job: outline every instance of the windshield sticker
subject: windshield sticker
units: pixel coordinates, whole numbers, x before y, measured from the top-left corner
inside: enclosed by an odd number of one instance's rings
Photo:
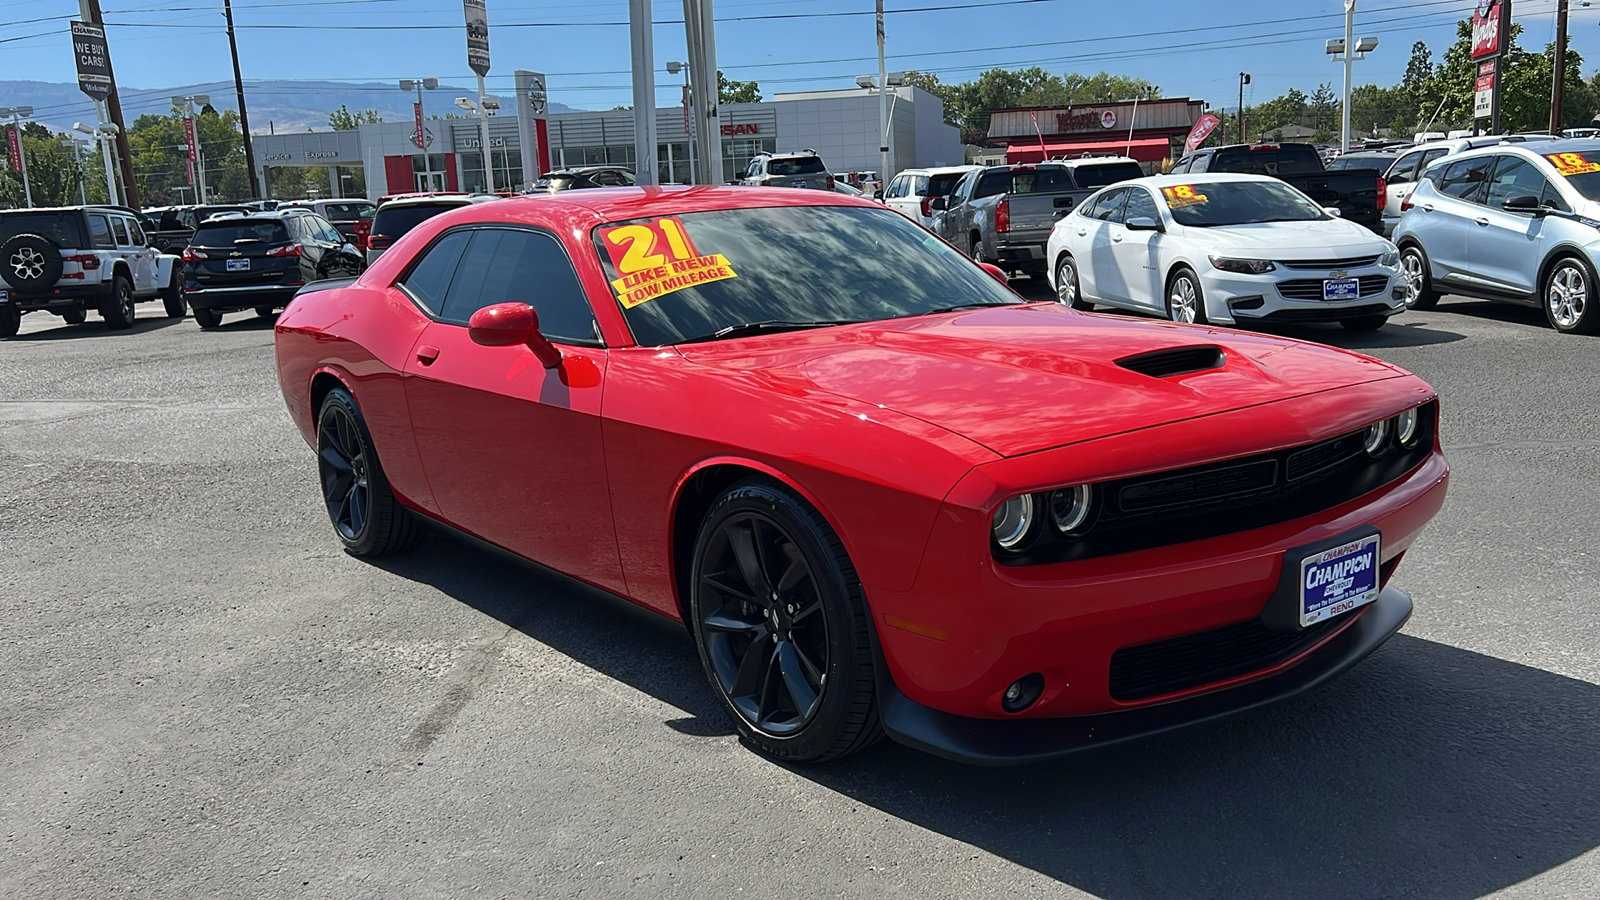
[[[673,218],[662,218],[643,223],[618,226],[602,230],[601,239],[617,272],[622,276],[612,282],[620,302],[627,310],[691,286],[737,277],[723,254],[702,254],[693,245],[680,220]]]
[[[1589,162],[1581,153],[1559,153],[1546,155],[1547,159],[1555,166],[1560,175],[1568,177],[1596,172],[1600,172],[1600,163]]]
[[[1208,198],[1205,194],[1197,193],[1192,185],[1181,185],[1163,188],[1162,192],[1165,197],[1170,209],[1176,209],[1192,205],[1209,203]]]

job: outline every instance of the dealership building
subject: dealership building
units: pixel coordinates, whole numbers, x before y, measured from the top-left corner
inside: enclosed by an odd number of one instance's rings
[[[263,185],[269,183],[264,170],[277,167],[327,167],[332,193],[343,194],[340,168],[362,172],[368,197],[419,190],[482,190],[486,185],[481,127],[478,118],[425,120],[422,146],[418,145],[414,122],[372,123],[351,131],[252,136]],[[875,172],[881,167],[879,96],[873,89],[780,94],[765,102],[722,105],[718,110],[724,180],[736,180],[755,154],[813,149],[835,173]],[[577,111],[550,114],[542,124],[549,152],[530,156],[530,160],[548,158],[551,168],[614,163],[635,169],[634,112],[625,110]],[[911,85],[890,89],[892,170],[962,164],[965,156],[957,129],[945,123],[942,100]],[[536,131],[520,128],[516,115],[491,116],[489,157],[497,189],[525,187],[524,153],[537,153],[522,136]],[[683,107],[656,109],[658,176],[662,183],[688,183],[691,179],[690,146]]]
[[[990,115],[989,141],[1004,146],[1004,163],[1028,163],[1050,158],[1114,154],[1125,155],[1148,165],[1147,169],[1167,159],[1179,159],[1185,139],[1204,112],[1204,102],[1185,98],[1101,103],[1076,106],[996,110]],[[1001,161],[997,152],[993,161]]]

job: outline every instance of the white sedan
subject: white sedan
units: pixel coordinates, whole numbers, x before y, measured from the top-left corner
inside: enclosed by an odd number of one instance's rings
[[[1084,310],[1099,304],[1162,315],[1176,321],[1246,326],[1258,322],[1337,322],[1354,331],[1380,329],[1388,317],[1403,311],[1406,290],[1395,245],[1360,225],[1345,221],[1284,182],[1267,176],[1192,173],[1145,178],[1108,187],[1087,199],[1054,226],[1047,247],[1052,283],[1060,301]]]

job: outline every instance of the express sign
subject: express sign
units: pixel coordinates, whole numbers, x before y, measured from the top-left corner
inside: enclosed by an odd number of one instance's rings
[[[1474,59],[1500,53],[1502,48],[1503,23],[1502,12],[1504,4],[1497,0],[1479,0],[1471,20],[1471,55]]]

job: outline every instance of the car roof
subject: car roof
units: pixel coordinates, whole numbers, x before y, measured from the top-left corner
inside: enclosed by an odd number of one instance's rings
[[[1070,168],[1088,165],[1092,165],[1133,163],[1137,164],[1136,160],[1126,156],[1098,156],[1096,157],[1079,157],[1060,159],[1053,159],[1048,162],[1066,166]]]
[[[1176,185],[1189,184],[1239,182],[1261,182],[1283,184],[1281,180],[1271,176],[1242,173],[1180,173],[1153,176],[1121,182],[1107,187],[1123,186],[1134,184],[1145,184],[1157,188]]]
[[[585,214],[597,222],[613,221],[721,210],[803,206],[852,206],[880,210],[886,209],[878,202],[830,191],[812,191],[744,186],[701,186],[610,187],[511,197],[494,204],[494,214],[515,221],[523,214],[532,214],[544,206],[557,206],[567,213]]]
[[[436,194],[438,195],[404,196],[389,200],[381,205],[380,210],[399,206],[444,205],[467,205],[497,199],[496,195],[482,194]]]

